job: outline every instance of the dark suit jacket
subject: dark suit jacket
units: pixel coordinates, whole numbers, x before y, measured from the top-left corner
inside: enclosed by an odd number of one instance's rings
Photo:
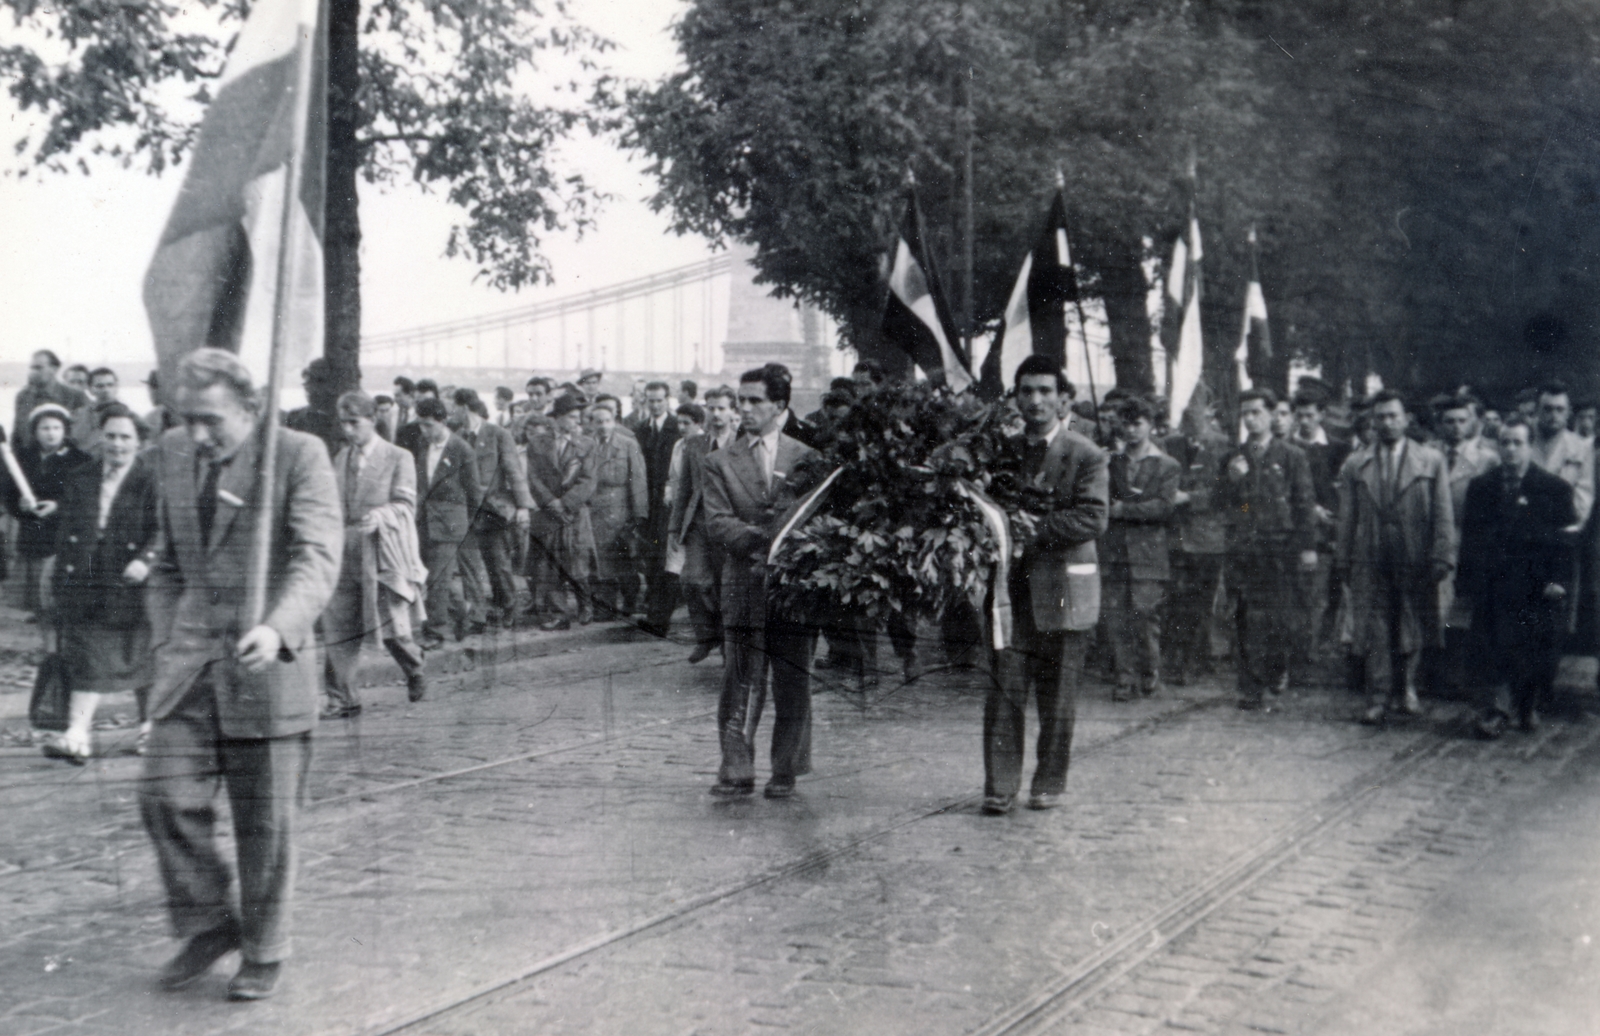
[[[820,428],[814,426],[790,409],[787,413],[783,434],[796,440],[811,449],[819,448],[825,436]]]
[[[98,527],[99,501],[103,470],[99,463],[81,465],[69,476],[61,504],[54,586],[58,619],[64,626],[84,626],[92,623],[102,628],[131,629],[145,623],[144,586],[126,584],[121,576],[128,564],[153,548],[157,531],[156,489],[152,463],[143,456],[134,458],[119,487],[103,529]]]
[[[1268,441],[1258,462],[1250,457],[1246,444],[1231,449],[1218,464],[1215,499],[1227,522],[1229,551],[1310,551],[1316,547],[1315,494],[1309,464],[1303,451],[1275,437]],[[1244,455],[1251,467],[1237,482],[1226,473],[1234,457]]]
[[[415,454],[421,448],[426,445],[426,440],[419,422],[414,419],[401,425],[395,435],[394,444]]]
[[[1035,626],[1042,632],[1091,629],[1098,621],[1099,595],[1097,539],[1106,532],[1108,521],[1108,466],[1106,453],[1085,437],[1062,426],[1051,443],[1035,482],[1053,491],[1051,510],[1040,518],[1034,540],[1024,544],[1023,556],[1015,563],[1013,584],[1024,579]]]
[[[1168,580],[1170,576],[1167,530],[1174,511],[1181,470],[1176,460],[1158,449],[1134,464],[1125,454],[1113,455],[1108,462],[1112,516],[1104,539],[1106,564],[1127,568],[1129,577],[1138,580]]]
[[[512,521],[518,508],[531,510],[534,502],[530,495],[527,479],[517,453],[510,431],[486,420],[475,435],[476,475],[483,497],[478,513],[494,515],[501,523]]]
[[[248,621],[244,611],[256,510],[251,506],[262,483],[257,436],[250,435],[221,474],[209,546],[201,538],[197,505],[200,484],[194,442],[184,429],[165,433],[150,453],[159,489],[157,554],[146,596],[154,647],[155,677],[150,696],[150,717],[160,720],[172,711],[208,663],[229,661]],[[219,721],[224,737],[245,739],[280,737],[307,731],[315,724],[321,681],[312,628],[331,597],[338,576],[344,535],[335,479],[324,443],[312,436],[280,428],[272,489],[272,532],[264,623],[278,632],[284,642],[278,661],[259,674],[224,664],[218,692]]]
[[[420,539],[423,543],[460,542],[468,533],[471,519],[481,504],[483,495],[478,480],[475,453],[464,440],[452,433],[446,443],[431,482],[427,475],[427,443],[415,455],[418,492],[417,519]]]
[[[787,512],[796,504],[796,481],[790,477],[798,464],[814,451],[784,434],[779,437],[771,484],[766,484],[749,437],[738,439],[728,447],[705,456],[703,502],[708,535],[724,552],[722,583],[722,616],[726,627],[760,627],[766,622],[766,596],[767,552]]]
[[[644,459],[651,509],[656,509],[663,500],[673,446],[682,436],[676,418],[672,415],[666,415],[660,432],[655,432],[647,418],[635,427],[635,435]]]
[[[1510,651],[1535,644],[1556,644],[1566,627],[1566,601],[1544,601],[1544,588],[1555,583],[1573,593],[1573,556],[1570,538],[1562,531],[1578,520],[1571,485],[1531,463],[1515,494],[1506,493],[1506,475],[1498,470],[1484,473],[1467,484],[1467,503],[1462,507],[1460,564],[1456,575],[1456,595],[1472,600],[1472,637],[1493,639],[1493,648]]]

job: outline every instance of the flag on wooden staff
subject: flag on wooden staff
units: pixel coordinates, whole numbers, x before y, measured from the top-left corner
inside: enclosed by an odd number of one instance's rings
[[[1252,356],[1265,361],[1273,356],[1267,308],[1260,282],[1256,228],[1252,225],[1248,237],[1251,260],[1251,277],[1247,288],[1240,339],[1235,355],[1239,389],[1247,389],[1253,386],[1248,364]]]
[[[163,385],[172,385],[179,359],[196,348],[210,345],[237,353],[261,385],[267,381],[280,293],[284,295],[281,363],[297,368],[322,351],[324,294],[322,249],[327,107],[326,47],[319,0],[260,0],[252,7],[204,117],[186,175],[144,280],[144,301],[154,337]],[[285,197],[296,180],[300,186],[294,198]]]
[[[960,393],[974,382],[946,298],[925,247],[920,210],[913,186],[909,191],[906,214],[891,257],[889,276],[889,292],[880,328],[880,339],[903,350],[929,379],[943,384]]]
[[[1172,382],[1168,385],[1169,407],[1169,420],[1176,425],[1195,390],[1203,369],[1202,335],[1200,313],[1202,243],[1198,221],[1191,206],[1187,243],[1181,237],[1174,249],[1174,256],[1167,282],[1170,304],[1181,306],[1182,318],[1171,360]]]
[[[1029,354],[1049,355],[1058,367],[1067,367],[1065,306],[1078,300],[1078,288],[1069,245],[1064,197],[1059,189],[1055,194],[1040,235],[1023,261],[1008,302],[997,346],[986,356],[981,373],[982,392],[986,398],[999,398],[1012,383],[1016,369]]]

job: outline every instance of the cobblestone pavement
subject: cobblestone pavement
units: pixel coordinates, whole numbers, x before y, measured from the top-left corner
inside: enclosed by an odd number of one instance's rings
[[[112,755],[76,771],[22,750],[0,750],[0,1035],[66,1032],[169,1033],[742,1033],[773,1026],[820,1033],[1283,1031],[1325,1009],[1400,939],[1530,800],[1582,755],[1600,730],[1586,715],[1492,745],[1459,739],[1459,710],[1440,705],[1431,719],[1376,732],[1349,722],[1350,700],[1338,692],[1303,692],[1272,715],[1239,714],[1216,682],[1118,706],[1101,686],[1086,687],[1067,806],[1055,812],[979,817],[979,679],[972,673],[937,673],[906,687],[890,679],[868,701],[819,675],[815,772],[792,801],[714,802],[716,665],[687,666],[682,647],[603,627],[566,639],[503,634],[435,659],[435,693],[414,706],[376,663],[364,716],[319,730],[310,806],[302,820],[296,952],[278,999],[247,1007],[222,1001],[228,966],[180,995],[154,993],[151,976],[171,951],[151,854],[132,807],[138,759]],[[1150,919],[1302,828],[1283,858],[1170,931],[1149,928]],[[1069,980],[1103,957],[1090,980]]]

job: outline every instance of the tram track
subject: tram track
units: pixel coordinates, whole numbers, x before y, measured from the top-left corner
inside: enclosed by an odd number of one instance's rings
[[[725,884],[688,899],[669,908],[525,964],[515,970],[443,1002],[365,1030],[362,1036],[386,1036],[419,1030],[431,1023],[511,994],[526,983],[570,963],[619,946],[727,904],[748,893],[805,875],[924,821],[961,810],[977,808],[982,795],[966,795],[945,800],[934,807],[902,813],[862,833],[848,837],[831,846],[795,858],[747,878]],[[1092,758],[1117,745],[1153,731],[1173,721],[1231,701],[1232,696],[1220,695],[1185,701],[1076,750],[1076,759]]]

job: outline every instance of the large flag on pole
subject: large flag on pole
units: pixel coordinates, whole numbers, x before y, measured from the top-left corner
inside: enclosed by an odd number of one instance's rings
[[[1010,296],[996,346],[986,357],[980,377],[985,398],[999,398],[1012,383],[1017,366],[1030,354],[1049,355],[1059,368],[1067,367],[1065,306],[1078,300],[1078,289],[1068,239],[1065,202],[1061,190],[1056,191],[1042,231],[1024,260]]]
[[[1264,294],[1260,283],[1256,229],[1252,225],[1248,238],[1251,260],[1251,278],[1247,288],[1240,340],[1235,355],[1239,389],[1247,389],[1254,386],[1248,368],[1250,358],[1270,359],[1272,355],[1270,328]]]
[[[1168,277],[1168,290],[1171,303],[1181,306],[1182,316],[1175,347],[1170,360],[1172,375],[1168,388],[1169,402],[1169,420],[1176,426],[1200,379],[1203,367],[1203,356],[1200,311],[1202,243],[1198,221],[1191,208],[1187,243],[1181,239],[1174,249],[1173,261]]]
[[[180,358],[197,347],[214,346],[236,352],[261,384],[266,384],[281,293],[281,363],[292,371],[323,350],[323,271],[322,248],[326,139],[326,48],[319,0],[256,0],[206,111],[185,178],[144,280],[144,298],[164,383],[170,385]],[[299,183],[295,198],[285,198],[292,182]]]
[[[909,192],[906,214],[890,262],[889,293],[880,327],[880,339],[905,351],[924,374],[958,392],[972,386],[973,379],[944,293],[924,245],[920,209],[913,186]]]

